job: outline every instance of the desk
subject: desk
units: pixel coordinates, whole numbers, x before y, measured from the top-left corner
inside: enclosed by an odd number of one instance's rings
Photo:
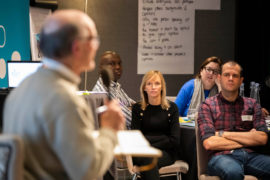
[[[186,161],[189,165],[189,170],[187,174],[182,174],[183,180],[197,180],[197,163],[196,148],[196,144],[195,127],[191,127],[182,125],[180,125],[180,133],[181,131],[180,140],[180,146],[179,151],[180,159]]]

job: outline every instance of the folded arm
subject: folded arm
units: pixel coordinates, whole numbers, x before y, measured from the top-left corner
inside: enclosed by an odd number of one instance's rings
[[[243,145],[235,141],[229,140],[225,138],[217,136],[211,136],[203,141],[203,145],[206,150],[230,150],[240,148],[244,147],[243,146]]]
[[[246,132],[224,132],[221,138],[218,136],[218,132],[216,132],[215,136],[212,136],[208,138],[203,141],[203,144],[206,150],[230,150],[245,147],[254,146],[265,145],[267,141],[267,135],[266,133],[261,131],[257,131],[254,129],[250,130],[252,131]]]
[[[226,139],[234,141],[239,143],[246,147],[247,146],[257,146],[264,145],[268,142],[267,141],[268,138],[266,133],[262,131],[258,131],[254,129],[250,130],[252,131],[244,132],[224,132],[222,137],[226,138]]]

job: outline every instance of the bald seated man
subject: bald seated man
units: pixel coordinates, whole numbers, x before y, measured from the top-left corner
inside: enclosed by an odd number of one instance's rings
[[[99,45],[97,38],[97,31],[94,22],[83,12],[76,10],[58,10],[48,17],[44,24],[41,34],[40,48],[44,56],[43,61],[47,68],[41,68],[31,76],[23,81],[20,86],[11,92],[6,101],[4,109],[4,134],[15,134],[19,136],[23,139],[25,145],[24,180],[36,179],[57,180],[63,179],[84,180],[90,180],[102,177],[109,167],[113,159],[113,150],[117,143],[116,132],[125,126],[125,121],[119,105],[116,101],[105,102],[108,108],[101,116],[101,126],[98,138],[92,138],[94,126],[93,114],[83,98],[76,94],[80,80],[80,74],[85,71],[92,71],[95,67],[95,63],[94,59]]]
[[[113,98],[119,101],[121,106],[122,111],[124,114],[126,121],[126,125],[127,129],[130,129],[131,121],[132,117],[131,116],[131,106],[136,102],[128,96],[121,86],[121,85],[118,81],[121,77],[123,72],[122,61],[119,54],[113,51],[106,51],[101,55],[100,60],[99,71],[100,71],[104,68],[110,68],[112,71],[113,75],[113,79],[110,84],[110,92]],[[107,92],[108,90],[107,88],[103,83],[101,76],[97,81],[93,89],[93,91],[102,92]]]

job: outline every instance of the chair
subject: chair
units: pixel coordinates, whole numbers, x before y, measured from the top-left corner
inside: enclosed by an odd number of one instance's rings
[[[185,175],[188,171],[189,167],[187,163],[181,160],[176,160],[174,164],[160,168],[159,171],[160,177],[173,176],[177,176],[177,180],[181,180],[182,179],[181,174],[181,173],[185,173]]]
[[[130,179],[132,177],[133,173],[132,171],[132,174],[130,170],[129,169],[128,162],[129,164],[128,159],[129,161],[128,157],[124,157],[125,156],[121,157],[115,157],[114,159],[114,163],[113,165],[115,166],[109,170],[111,170],[112,171],[114,167],[114,169],[115,172],[113,172],[114,176],[114,179],[121,180]]]
[[[0,137],[0,179],[11,180],[22,180],[23,178],[23,142],[18,136],[12,135],[5,135],[1,134]]]
[[[211,176],[207,175],[207,165],[209,158],[208,160],[208,155],[202,144],[202,143],[200,139],[198,130],[197,119],[195,121],[195,126],[196,140],[197,158],[198,175],[198,179],[201,180],[222,180],[217,176]],[[245,180],[258,180],[256,177],[249,175],[245,175]]]
[[[160,177],[175,176],[177,177],[177,180],[182,180],[181,173],[185,173],[185,175],[188,171],[189,167],[187,163],[181,160],[176,160],[174,164],[167,166],[165,166],[159,169],[159,171]],[[140,175],[139,176],[139,172],[133,172],[132,180],[136,180]],[[130,172],[132,173],[131,169]]]

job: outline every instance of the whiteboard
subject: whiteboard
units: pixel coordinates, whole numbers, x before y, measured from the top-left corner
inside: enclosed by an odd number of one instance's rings
[[[137,73],[140,74],[144,74],[150,70],[158,70],[165,74],[194,74],[194,44],[195,14],[195,8],[210,9],[218,9],[220,6],[220,0],[140,0],[138,6],[138,30]]]

